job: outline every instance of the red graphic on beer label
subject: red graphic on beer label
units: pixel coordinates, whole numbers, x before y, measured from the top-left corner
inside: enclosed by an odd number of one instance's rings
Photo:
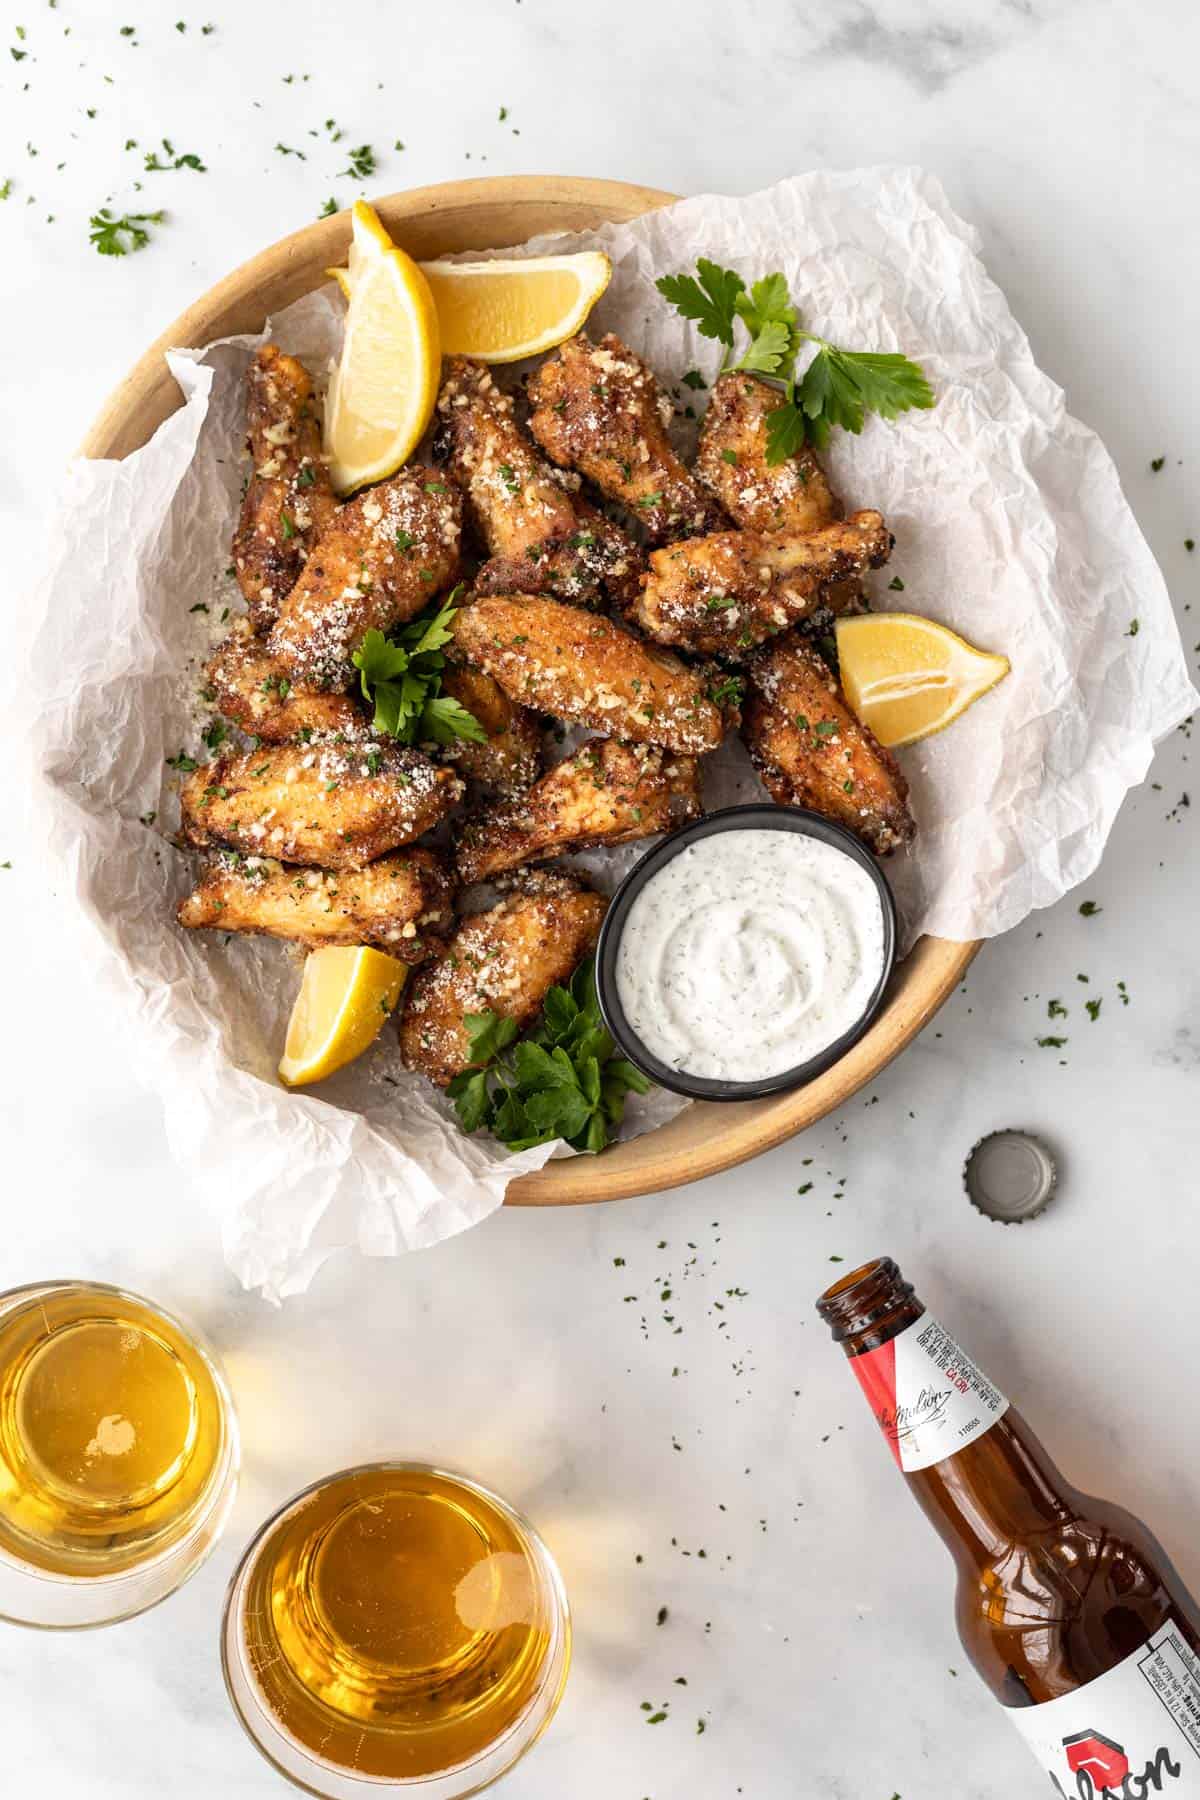
[[[1008,1403],[937,1321],[925,1312],[889,1342],[849,1361],[900,1468],[910,1474],[951,1456],[991,1427],[1006,1409]]]
[[[1088,1775],[1097,1794],[1120,1788],[1130,1773],[1130,1764],[1122,1746],[1099,1733],[1088,1730],[1063,1739],[1067,1763],[1072,1775],[1084,1771]]]

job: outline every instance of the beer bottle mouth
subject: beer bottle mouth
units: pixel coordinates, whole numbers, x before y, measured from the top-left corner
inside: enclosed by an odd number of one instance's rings
[[[914,1291],[892,1258],[884,1256],[872,1260],[841,1277],[821,1294],[816,1303],[818,1313],[830,1327],[834,1341],[839,1343],[874,1327],[913,1300]]]

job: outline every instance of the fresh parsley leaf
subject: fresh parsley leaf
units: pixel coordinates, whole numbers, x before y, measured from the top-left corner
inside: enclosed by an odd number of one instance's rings
[[[778,378],[785,385],[780,405],[768,415],[766,461],[772,467],[797,454],[806,441],[824,449],[835,425],[859,434],[868,413],[892,420],[905,410],[930,408],[936,401],[923,369],[900,353],[846,350],[803,328],[783,275],[775,271],[755,282],[747,292],[741,276],[700,259],[697,278],[683,274],[660,278],[656,285],[665,298],[703,334],[727,345],[726,367]],[[735,319],[742,322],[750,339],[739,361],[732,361]],[[802,344],[816,345],[816,354],[798,381],[794,365]]]
[[[734,321],[738,297],[744,292],[744,281],[735,272],[722,269],[708,259],[700,258],[697,263],[698,278],[684,274],[660,277],[656,283],[657,290],[686,318],[695,321],[702,336],[713,338],[732,348],[734,340]]]
[[[104,206],[89,218],[89,241],[101,255],[123,256],[146,247],[150,241],[151,234],[145,227],[164,223],[167,215],[163,210],[150,213],[126,214],[116,218]]]
[[[469,1014],[465,1020],[472,1066],[447,1089],[466,1131],[485,1126],[512,1150],[563,1138],[577,1150],[593,1153],[604,1147],[619,1126],[628,1092],[647,1092],[651,1083],[632,1065],[614,1055],[613,1041],[604,1027],[595,990],[594,965],[591,958],[577,970],[568,987],[551,987],[545,998],[542,1018],[535,1030],[517,1043],[515,1022],[493,1013]]]
[[[735,365],[737,369],[747,372],[773,375],[779,372],[791,349],[792,343],[792,334],[789,326],[780,321],[769,321],[756,335],[740,361]]]
[[[377,630],[368,631],[354,657],[364,698],[374,703],[374,727],[404,743],[431,741],[446,744],[458,739],[486,742],[486,733],[472,714],[458,702],[440,691],[445,660],[441,650],[452,638],[451,624],[456,614],[455,601],[460,591],[456,589],[441,610],[424,614],[398,630],[390,640]]]
[[[448,695],[440,695],[426,701],[422,710],[418,734],[419,740],[448,744],[458,739],[481,744],[487,742],[487,733],[476,718],[456,699]]]

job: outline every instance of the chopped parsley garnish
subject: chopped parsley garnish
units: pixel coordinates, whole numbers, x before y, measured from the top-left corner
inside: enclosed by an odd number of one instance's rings
[[[1102,1003],[1102,998],[1098,997],[1097,998],[1089,999],[1085,1002],[1085,1008],[1091,1021],[1095,1022],[1098,1018],[1100,1014]]]
[[[1165,466],[1165,456],[1161,455],[1152,459],[1150,463],[1150,467],[1151,471],[1157,473]]]
[[[318,218],[323,218],[331,216],[337,213],[339,209],[338,203],[335,197],[331,196],[325,200],[318,213]]]
[[[728,464],[735,467],[738,466],[738,457],[736,452],[729,448],[723,448],[720,453],[722,460]]]
[[[682,383],[694,391],[704,390],[708,387],[704,379],[696,369],[690,369],[681,377]]]
[[[363,145],[349,152],[350,165],[342,174],[353,179],[364,179],[374,174],[377,167],[375,156],[371,145]]]
[[[891,580],[888,585],[890,591],[904,591],[905,585],[902,579],[895,575]]]
[[[286,541],[294,538],[297,534],[295,523],[286,511],[281,510],[280,517],[282,537]]]
[[[301,160],[306,160],[306,156],[305,152],[297,148],[288,146],[280,141],[277,141],[274,147],[276,152],[284,156],[294,156]]]
[[[436,612],[423,614],[388,637],[376,630],[368,631],[353,660],[360,673],[362,694],[374,704],[374,727],[407,744],[429,741],[445,744],[460,739],[483,744],[487,735],[475,717],[455,699],[440,692],[445,660],[442,649],[452,636],[450,627],[457,610],[454,604],[462,588],[455,589],[446,605]]]
[[[615,1054],[614,1042],[604,1026],[596,995],[593,958],[579,967],[568,986],[553,986],[546,995],[541,1021],[531,1034],[517,1043],[517,1021],[489,1011],[464,1016],[473,1066],[455,1079],[447,1089],[465,1131],[487,1128],[510,1149],[519,1150],[563,1138],[577,1151],[599,1152],[610,1140],[620,1125],[628,1092],[646,1093],[652,1084],[630,1063]]]
[[[1065,1037],[1049,1035],[1036,1038],[1037,1047],[1061,1048],[1066,1046],[1069,1040]]]
[[[701,257],[696,276],[682,274],[659,278],[658,291],[705,335],[726,345],[725,367],[776,378],[784,384],[781,404],[767,415],[767,464],[774,466],[799,451],[807,441],[822,450],[834,425],[859,434],[868,412],[891,420],[904,410],[932,408],[936,401],[922,368],[901,354],[845,350],[801,326],[783,274],[773,272],[747,288],[741,276]],[[794,366],[804,343],[817,345],[816,353],[798,381]],[[738,319],[750,336],[739,361],[731,362]]]
[[[126,214],[115,218],[105,206],[89,218],[89,241],[101,255],[123,256],[146,247],[152,236],[146,227],[164,223],[167,216],[164,210],[147,213]]]
[[[1140,628],[1140,620],[1135,616],[1130,622],[1125,635],[1134,637],[1138,635]]]
[[[663,492],[658,490],[641,497],[636,501],[638,506],[644,508],[652,507],[661,501],[663,497]]]
[[[166,138],[160,140],[167,159],[163,161],[159,159],[157,152],[147,152],[144,158],[144,168],[150,172],[165,172],[187,168],[200,172],[207,172],[207,167],[196,153],[176,154],[173,144]]]
[[[181,750],[176,756],[165,758],[167,766],[184,773],[194,772],[199,766],[196,760]]]
[[[1101,906],[1092,900],[1086,900],[1079,905],[1078,910],[1080,915],[1086,918],[1094,917],[1103,910]]]

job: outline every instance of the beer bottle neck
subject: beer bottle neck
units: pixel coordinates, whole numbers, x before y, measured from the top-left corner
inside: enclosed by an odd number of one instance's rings
[[[1036,1439],[995,1388],[930,1316],[891,1258],[883,1258],[851,1273],[821,1296],[817,1308],[848,1356],[898,1463],[923,1510],[960,1564],[976,1567],[1001,1553],[1004,1547],[1077,1516],[1075,1491],[1065,1482]]]

